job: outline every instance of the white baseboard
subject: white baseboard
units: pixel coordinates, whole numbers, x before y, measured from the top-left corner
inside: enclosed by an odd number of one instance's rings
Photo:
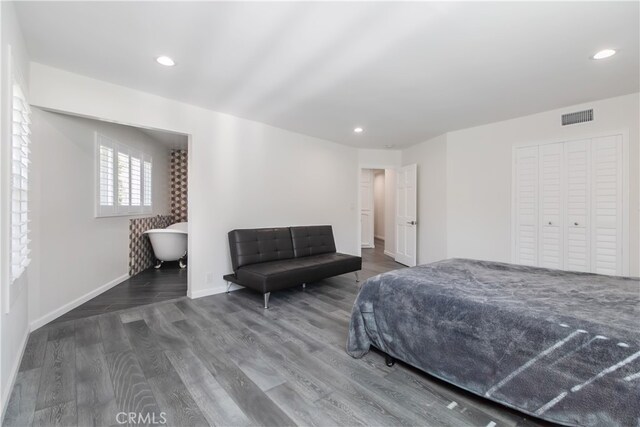
[[[21,344],[21,348],[18,356],[14,362],[11,371],[9,375],[9,381],[5,390],[2,390],[2,411],[0,415],[0,421],[4,422],[4,417],[6,413],[8,403],[9,403],[11,393],[14,387],[17,377],[19,369],[24,353],[30,332],[27,328]]]
[[[384,253],[385,255],[395,258],[395,253],[393,253],[389,251],[385,250]]]
[[[187,295],[190,299],[195,299],[217,294],[224,293],[227,291],[226,284],[218,285],[211,288],[195,291],[188,290]],[[243,287],[235,284],[232,284],[229,290],[234,291],[239,289],[243,289]]]
[[[375,245],[362,245],[361,248],[364,249],[371,249],[375,248]]]
[[[102,293],[106,291],[125,280],[129,279],[132,276],[125,274],[101,286],[49,313],[31,322],[30,327],[31,331],[35,330],[45,325],[51,321],[75,308]]]

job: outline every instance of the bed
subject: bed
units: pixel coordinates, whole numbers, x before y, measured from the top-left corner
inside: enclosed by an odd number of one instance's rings
[[[373,346],[393,357],[425,372],[476,394],[542,419],[566,425],[609,426],[640,426],[640,279],[570,272],[492,262],[462,259],[450,259],[431,264],[389,272],[368,279],[363,285],[354,304],[349,329],[347,352],[354,358],[363,357]]]

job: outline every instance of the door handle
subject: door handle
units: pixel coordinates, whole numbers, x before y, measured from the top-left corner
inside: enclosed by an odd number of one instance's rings
[[[408,221],[407,224],[411,225],[415,225],[418,223],[415,221]]]
[[[574,222],[574,226],[578,226],[580,224],[578,222]]]
[[[549,220],[548,225],[552,225],[552,222],[550,221]]]

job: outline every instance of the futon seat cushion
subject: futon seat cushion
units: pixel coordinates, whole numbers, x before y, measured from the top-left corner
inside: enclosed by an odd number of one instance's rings
[[[264,293],[283,289],[304,283],[310,283],[326,278],[359,270],[361,269],[361,258],[354,256],[338,253],[327,253],[318,255],[307,256],[300,258],[267,262],[243,266],[236,272],[239,283]]]

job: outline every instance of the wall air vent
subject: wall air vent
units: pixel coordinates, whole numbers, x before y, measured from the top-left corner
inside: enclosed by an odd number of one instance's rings
[[[572,113],[564,114],[562,116],[562,126],[570,125],[575,124],[586,122],[593,121],[593,109],[586,110]]]

